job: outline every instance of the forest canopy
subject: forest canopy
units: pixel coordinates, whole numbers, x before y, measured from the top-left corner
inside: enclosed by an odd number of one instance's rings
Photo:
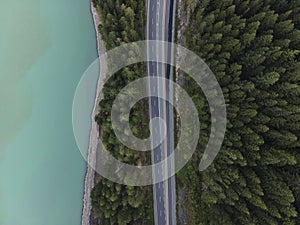
[[[258,225],[262,224],[279,225],[300,225],[300,156],[299,152],[300,118],[300,65],[299,61],[300,47],[300,0],[185,0],[185,16],[189,17],[182,45],[193,51],[203,59],[214,73],[222,88],[227,107],[227,129],[224,142],[218,156],[211,166],[203,172],[198,172],[198,166],[209,135],[210,127],[210,115],[207,103],[201,90],[191,78],[181,72],[183,85],[197,106],[201,125],[201,136],[197,150],[192,160],[177,175],[177,186],[185,195],[181,200],[187,224],[234,225]],[[97,224],[153,224],[152,187],[132,187],[116,184],[102,178],[93,191],[93,215]],[[94,0],[101,19],[100,30],[108,50],[124,43],[145,39],[145,30],[146,18],[144,1],[122,0]],[[116,139],[111,128],[109,115],[111,104],[119,90],[128,82],[146,75],[145,65],[134,65],[118,73],[123,76],[116,76],[103,88],[104,98],[100,104],[100,112],[96,119],[100,125],[103,142],[114,154],[129,163],[147,164],[147,157],[140,154],[126,151]],[[147,102],[143,101],[133,114],[132,128],[140,130],[141,135],[147,136],[147,110]]]

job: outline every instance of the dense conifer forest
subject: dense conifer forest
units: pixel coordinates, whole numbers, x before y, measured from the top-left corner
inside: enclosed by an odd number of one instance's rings
[[[198,107],[201,126],[201,135],[198,148],[193,158],[177,175],[177,185],[184,193],[184,198],[180,201],[183,206],[187,224],[198,225],[258,225],[262,224],[279,225],[300,225],[300,156],[299,152],[300,120],[300,65],[299,61],[300,47],[300,0],[184,0],[190,19],[184,34],[185,38],[183,45],[197,54],[207,63],[216,76],[222,88],[227,106],[227,130],[222,148],[213,164],[203,172],[198,172],[198,166],[209,135],[210,127],[210,115],[206,101],[199,87],[187,75],[183,74],[183,85]],[[133,187],[116,184],[102,178],[93,191],[93,216],[99,224],[153,224],[152,187]],[[108,50],[124,43],[145,39],[145,30],[146,18],[144,1],[128,0],[94,0],[103,23],[99,27]],[[100,104],[100,112],[96,119],[101,126],[102,140],[114,155],[124,162],[141,165],[149,163],[148,157],[136,151],[130,151],[120,144],[113,134],[110,122],[110,107],[119,90],[133,80],[146,75],[145,65],[137,64],[121,70],[104,87],[104,98]],[[148,136],[148,104],[146,100],[140,102],[132,111],[131,125],[135,135],[142,137]]]
[[[152,193],[152,186],[140,187],[135,187],[117,184],[110,181],[102,177],[99,182],[95,187],[92,193],[93,215],[96,224],[106,225],[117,224],[153,224]],[[145,1],[133,1],[95,0],[94,4],[97,8],[101,23],[99,27],[103,39],[106,45],[106,49],[109,50],[122,44],[145,39],[145,26],[146,22],[145,5]],[[110,121],[112,103],[121,89],[134,80],[145,76],[146,72],[146,68],[144,64],[137,64],[125,68],[116,73],[105,85],[103,89],[103,94],[104,98],[100,103],[100,110],[99,115],[95,118],[98,124],[100,124],[102,140],[108,150],[119,160],[126,163],[136,165],[144,165],[148,164],[147,155],[140,152],[131,150],[125,147],[117,139],[112,129]],[[149,133],[148,124],[148,102],[146,99],[139,102],[132,108],[130,123],[133,134],[141,138],[148,137]]]

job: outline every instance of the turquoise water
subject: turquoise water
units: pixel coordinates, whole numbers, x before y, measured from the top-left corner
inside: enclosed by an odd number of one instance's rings
[[[0,0],[0,225],[79,225],[81,216],[84,172],[85,174],[85,163],[77,148],[72,130],[72,101],[77,84],[86,68],[96,57],[96,44],[94,28],[90,11],[90,4],[88,0]]]

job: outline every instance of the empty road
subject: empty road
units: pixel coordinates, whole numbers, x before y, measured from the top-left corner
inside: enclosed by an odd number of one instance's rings
[[[175,0],[148,0],[147,5],[147,40],[157,40],[170,42],[174,42],[174,29],[176,2]],[[175,176],[173,176],[162,182],[157,183],[153,185],[155,222],[156,225],[176,225],[176,189]],[[150,118],[161,117],[166,123],[166,137],[167,137],[161,145],[153,149],[152,154],[152,163],[157,163],[163,160],[174,150],[174,134],[173,107],[168,105],[170,104],[165,101],[156,97],[151,97],[149,102],[150,114]],[[173,70],[171,66],[155,62],[148,62],[148,76],[153,77],[163,77],[172,80],[173,78]],[[161,82],[157,81],[149,84],[149,92],[153,95],[158,96],[158,93],[166,99],[173,98],[173,86],[168,82]],[[168,57],[171,61],[174,50],[169,48],[163,49],[155,48],[155,46],[148,47],[148,54],[154,54],[158,60],[162,57]],[[153,172],[153,177],[163,174],[164,178],[169,176],[170,168],[174,168],[174,161],[170,161],[172,165],[164,165],[160,168],[156,168]],[[159,136],[164,136],[164,124],[160,123],[159,125],[151,126],[151,131],[156,138],[160,139]]]

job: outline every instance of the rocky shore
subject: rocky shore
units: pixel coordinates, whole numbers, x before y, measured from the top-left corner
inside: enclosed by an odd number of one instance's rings
[[[92,211],[91,192],[95,184],[96,172],[92,169],[96,167],[96,155],[99,142],[99,128],[97,124],[94,119],[97,114],[99,110],[98,106],[101,99],[102,98],[101,93],[103,85],[103,77],[99,76],[97,87],[96,94],[95,102],[91,118],[92,122],[88,151],[88,161],[86,174],[85,179],[85,185],[83,201],[82,221],[81,224],[84,225],[92,225],[92,219],[91,217]],[[98,56],[103,55],[106,51],[105,46],[98,28],[100,21],[97,10],[91,2],[91,12],[93,16],[94,23],[96,34],[97,42],[97,46]],[[101,70],[105,70],[106,66],[102,61]]]

